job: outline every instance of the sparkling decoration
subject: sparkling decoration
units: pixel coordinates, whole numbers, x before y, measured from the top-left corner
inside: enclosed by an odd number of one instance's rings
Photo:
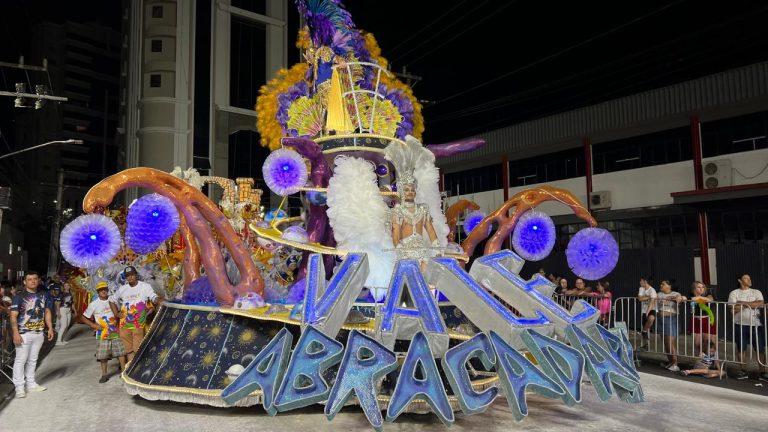
[[[518,255],[528,261],[538,261],[549,255],[555,245],[556,235],[556,231],[555,226],[551,218],[547,215],[537,211],[531,210],[524,213],[520,218],[513,232],[512,241],[513,246]]]
[[[98,214],[81,215],[68,224],[61,232],[60,242],[62,255],[67,262],[77,267],[87,269],[94,269],[108,263],[117,253],[121,246],[121,241],[119,228],[109,217]]]
[[[267,222],[272,222],[273,220],[285,218],[287,217],[287,213],[284,210],[280,209],[272,209],[265,214],[264,221]]]
[[[308,191],[307,194],[307,198],[310,203],[316,206],[322,206],[326,205],[327,201],[327,195],[325,192],[315,191]]]
[[[306,184],[308,177],[308,171],[303,159],[297,152],[286,148],[282,148],[272,152],[266,159],[263,165],[262,170],[266,184],[272,191],[281,196],[287,196],[295,193]]]
[[[477,227],[477,225],[487,216],[482,212],[478,210],[470,212],[465,218],[463,224],[464,226],[464,230],[467,235]]]
[[[388,166],[385,164],[379,164],[376,168],[375,170],[376,174],[380,177],[382,177],[386,176],[389,172]]]
[[[159,194],[148,194],[138,199],[130,206],[126,219],[127,226],[125,233],[126,244],[136,253],[145,254],[153,252],[164,242],[173,236],[179,226],[180,220],[178,211],[171,200]]]
[[[303,228],[299,226],[295,225],[291,226],[284,230],[281,237],[286,240],[288,240],[300,243],[309,243],[309,237],[307,231]]]
[[[204,276],[193,281],[188,288],[185,289],[183,294],[182,303],[186,304],[215,306],[219,305],[216,301],[212,286],[207,276]]]
[[[619,255],[619,248],[615,239],[607,230],[599,228],[586,228],[576,233],[570,241],[566,250],[566,255],[569,266],[576,275],[588,280],[599,280],[611,272],[617,264]]]

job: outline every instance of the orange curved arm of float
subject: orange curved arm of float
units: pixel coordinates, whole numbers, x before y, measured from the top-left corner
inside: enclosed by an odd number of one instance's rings
[[[474,211],[480,208],[476,203],[465,199],[461,199],[447,208],[445,214],[449,228],[448,241],[450,242],[455,241],[456,235],[456,229],[459,216],[463,213],[468,210]]]
[[[526,211],[534,208],[547,201],[556,201],[568,206],[572,209],[574,214],[586,222],[592,227],[598,225],[596,221],[576,196],[567,190],[545,185],[521,191],[513,196],[500,207],[481,221],[478,225],[462,243],[462,247],[466,255],[471,256],[478,243],[487,238],[491,226],[496,223],[498,228],[485,245],[484,254],[489,254],[499,251],[503,242],[513,230],[521,215]],[[510,216],[511,207],[515,207]]]
[[[214,203],[209,200],[203,193],[182,180],[162,171],[150,168],[141,167],[128,169],[104,179],[88,191],[83,202],[83,208],[86,213],[91,213],[107,207],[119,191],[131,187],[142,187],[169,198],[179,210],[185,222],[181,232],[185,239],[189,255],[185,255],[185,266],[194,267],[201,259],[213,288],[216,299],[221,305],[228,306],[234,304],[235,294],[243,295],[252,290],[263,297],[263,281],[248,252],[229,222]],[[241,280],[236,286],[232,285],[227,276],[225,269],[224,259],[211,227],[215,230],[234,260],[241,275]],[[185,277],[195,272],[185,269]]]

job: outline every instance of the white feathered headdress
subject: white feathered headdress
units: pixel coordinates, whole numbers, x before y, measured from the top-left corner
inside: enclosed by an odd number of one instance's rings
[[[449,230],[446,218],[442,211],[442,203],[439,188],[439,172],[435,164],[435,157],[433,153],[422,145],[416,138],[409,135],[405,137],[405,145],[399,142],[394,141],[385,148],[384,152],[386,159],[392,163],[396,171],[397,183],[402,194],[404,184],[417,184],[415,203],[427,204],[437,237],[442,247],[446,247]]]

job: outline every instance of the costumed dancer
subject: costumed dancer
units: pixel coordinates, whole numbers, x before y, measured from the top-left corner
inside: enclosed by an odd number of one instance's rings
[[[397,178],[399,201],[391,211],[391,227],[392,239],[398,259],[418,259],[423,267],[428,260],[446,247],[448,228],[446,219],[441,209],[440,195],[437,186],[437,170],[434,164],[434,154],[425,148],[415,138],[408,136],[405,140],[405,145],[395,142],[391,143],[385,150],[385,156],[395,167]]]

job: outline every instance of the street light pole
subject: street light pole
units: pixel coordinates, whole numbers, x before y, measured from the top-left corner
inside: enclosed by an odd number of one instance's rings
[[[33,150],[47,146],[55,144],[71,144],[78,145],[83,144],[83,140],[68,139],[70,140],[62,140],[52,141],[41,144],[20,150],[13,152],[0,156],[0,160],[9,157],[14,156],[21,153]]]
[[[58,169],[58,185],[55,206],[55,214],[54,223],[51,231],[51,235],[47,275],[51,276],[57,273],[58,269],[59,243],[62,203],[63,197],[64,169]]]

